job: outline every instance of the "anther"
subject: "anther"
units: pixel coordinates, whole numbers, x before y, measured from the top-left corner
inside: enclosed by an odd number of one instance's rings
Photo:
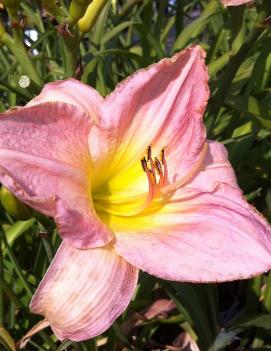
[[[141,161],[142,167],[144,172],[147,173],[148,178],[153,184],[155,188],[155,193],[159,192],[159,189],[164,186],[168,184],[168,172],[164,149],[161,150],[161,156],[160,161],[156,156],[153,160],[152,155],[151,145],[149,145],[147,151],[147,155]]]
[[[141,159],[141,165],[143,170],[146,174],[148,180],[148,184],[149,190],[144,203],[140,205],[138,209],[132,213],[134,215],[140,213],[153,201],[155,197],[159,196],[160,192],[164,186],[168,184],[167,166],[165,158],[165,153],[162,149],[161,156],[161,161],[159,161],[157,157],[152,158],[152,154],[151,145],[149,145],[147,151],[147,155]]]
[[[161,160],[164,165],[165,162],[165,151],[163,148],[161,151]]]
[[[151,153],[151,145],[149,145],[148,148],[147,152],[147,156],[148,162],[150,160],[152,156]]]
[[[155,157],[155,166],[160,176],[163,174],[162,166],[159,160]]]
[[[141,164],[144,172],[146,172],[147,168],[147,162],[145,156],[142,160],[141,158]]]
[[[168,171],[166,159],[165,155],[165,151],[166,150],[162,149],[161,154],[161,158],[163,169],[163,173],[164,177],[163,182],[163,186],[169,184]]]

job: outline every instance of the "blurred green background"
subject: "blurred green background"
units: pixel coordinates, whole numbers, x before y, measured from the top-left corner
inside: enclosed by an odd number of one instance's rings
[[[90,15],[84,17],[89,0],[66,1],[2,0],[0,7],[0,111],[26,103],[39,92],[44,83],[73,76],[97,89],[103,95],[109,93],[118,82],[135,71],[174,53],[193,43],[199,43],[207,52],[207,61],[210,78],[211,97],[205,117],[209,138],[222,142],[228,148],[230,160],[236,171],[239,183],[249,201],[271,221],[271,0],[257,0],[249,5],[225,9],[218,0],[131,0],[93,1]],[[93,340],[77,343],[69,341],[59,342],[48,328],[35,335],[26,346],[25,350],[76,350],[80,351],[157,350],[197,350],[196,345],[202,350],[271,350],[271,274],[266,274],[250,280],[219,284],[196,284],[164,282],[142,273],[136,294],[128,309],[107,332]],[[15,216],[0,207],[0,216],[2,227],[0,246],[0,350],[15,350],[15,342],[21,339],[41,318],[30,313],[28,305],[32,295],[49,265],[60,242],[53,222],[38,214],[26,221],[18,221],[27,217],[22,208]]]

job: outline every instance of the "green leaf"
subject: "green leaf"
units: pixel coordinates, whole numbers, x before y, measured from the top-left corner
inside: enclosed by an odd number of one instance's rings
[[[269,130],[271,130],[271,111],[269,106],[253,97],[250,96],[248,99],[246,97],[240,96],[231,96],[226,99],[226,105],[243,114],[246,116],[258,121],[263,127]]]
[[[225,347],[228,346],[233,339],[241,330],[239,329],[234,329],[236,330],[228,331],[220,331],[217,336],[213,344],[208,350],[209,351],[220,351],[225,350]]]
[[[0,343],[4,346],[6,350],[11,351],[16,351],[15,343],[14,341],[8,332],[4,327],[3,325],[0,325]]]
[[[93,54],[96,56],[101,56],[113,54],[113,55],[122,56],[128,58],[137,62],[143,67],[144,67],[148,65],[152,62],[149,58],[146,58],[128,51],[119,49],[108,49],[104,50],[98,51]]]
[[[73,344],[74,343],[70,340],[64,340],[61,344],[57,349],[56,351],[66,351],[69,346]]]
[[[135,21],[125,21],[127,22],[123,22],[117,25],[112,29],[104,34],[101,40],[101,44],[103,45],[110,41],[111,40],[121,32],[125,29],[128,28],[133,25],[139,23]]]
[[[23,234],[35,223],[35,219],[31,219],[27,221],[19,221],[11,225],[9,228],[5,230],[6,234],[7,240],[10,246],[12,246],[14,241]]]
[[[138,23],[134,25],[137,30],[141,35],[142,38],[148,42],[148,44],[152,50],[153,49],[156,53],[158,58],[161,58],[165,56],[165,52],[160,42],[150,33],[149,29],[144,26],[143,24]]]
[[[173,46],[173,51],[176,51],[181,49],[188,45],[189,43],[193,42],[194,38],[198,37],[201,34],[208,24],[213,16],[221,12],[222,8],[218,0],[211,0],[199,17],[184,28],[175,41],[175,42]]]
[[[260,315],[255,315],[247,316],[239,320],[238,322],[231,326],[231,329],[242,328],[240,329],[245,329],[254,327],[261,328],[268,330],[271,330],[271,315],[269,314],[264,314]]]
[[[214,333],[212,329],[212,326],[208,318],[205,308],[206,304],[206,300],[204,297],[204,287],[199,285],[187,283],[169,283],[175,290],[177,292],[177,296],[168,290],[169,295],[173,300],[176,303],[177,307],[184,316],[189,324],[194,329],[199,340],[200,345],[204,348],[210,346],[214,338]]]

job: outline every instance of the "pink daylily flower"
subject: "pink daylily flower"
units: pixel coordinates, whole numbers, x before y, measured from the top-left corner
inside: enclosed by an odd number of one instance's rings
[[[126,308],[134,293],[140,269],[161,278],[178,281],[203,282],[218,282],[246,278],[269,270],[271,266],[271,232],[269,224],[255,209],[246,202],[238,186],[224,146],[217,142],[206,140],[206,132],[202,119],[209,95],[208,76],[204,61],[205,53],[199,46],[192,46],[170,58],[139,71],[118,85],[114,92],[104,99],[93,89],[73,79],[47,84],[39,95],[24,107],[1,114],[0,125],[0,181],[21,200],[46,215],[54,217],[63,241],[31,302],[31,311],[44,315],[59,339],[68,338],[77,341],[93,337],[105,331]]]
[[[225,6],[236,6],[243,5],[249,3],[253,2],[251,1],[253,0],[222,0],[222,4]]]

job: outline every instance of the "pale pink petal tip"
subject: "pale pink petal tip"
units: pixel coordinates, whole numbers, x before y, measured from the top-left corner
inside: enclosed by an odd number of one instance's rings
[[[223,5],[226,6],[238,6],[243,5],[248,3],[252,3],[254,1],[250,0],[222,0]]]
[[[52,82],[45,85],[40,94],[29,102],[26,106],[28,107],[43,103],[50,102],[62,102],[73,105],[81,109],[86,112],[90,119],[97,120],[99,115],[99,105],[103,102],[103,98],[96,90],[89,86],[73,78],[69,78],[69,79]]]
[[[102,248],[86,250],[78,250],[62,242],[62,244],[58,251],[45,276],[39,286],[31,302],[30,308],[34,313],[41,314],[46,318],[57,337],[61,340],[66,338],[76,341],[85,340],[96,336],[107,330],[119,315],[125,310],[131,299],[137,283],[138,275],[138,270],[115,253],[114,249],[110,248]]]

